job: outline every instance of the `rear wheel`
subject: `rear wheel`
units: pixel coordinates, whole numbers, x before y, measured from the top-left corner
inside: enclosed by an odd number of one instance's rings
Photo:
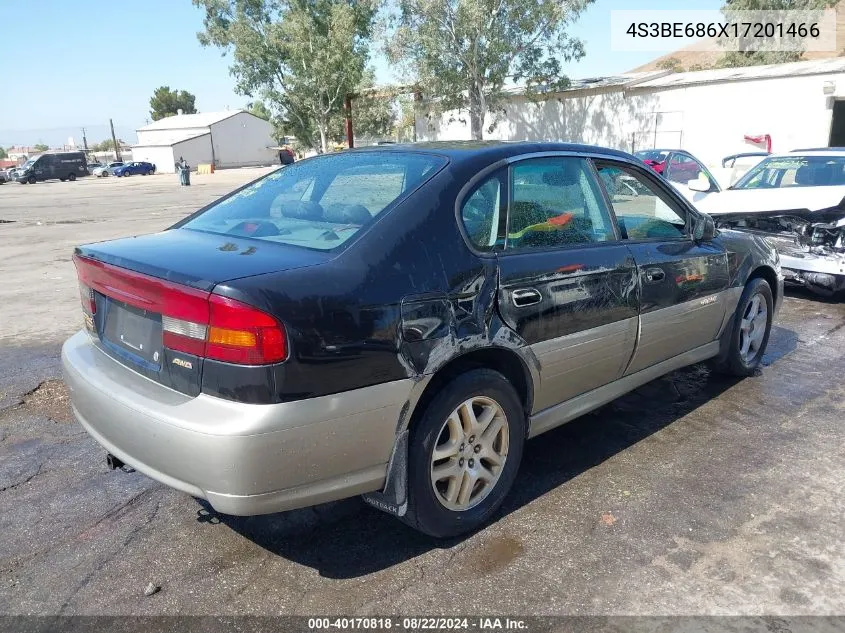
[[[752,375],[760,365],[769,339],[773,316],[773,298],[770,286],[764,279],[758,278],[752,280],[746,285],[737,307],[727,356],[718,368],[727,373],[739,377]]]
[[[74,173],[70,173],[66,179],[72,182],[73,182],[76,180],[76,176]]]
[[[525,413],[513,386],[500,373],[487,369],[474,369],[449,382],[429,404],[413,429],[409,449],[409,492],[408,511],[403,520],[424,533],[441,538],[451,537],[474,529],[486,522],[500,506],[513,484],[521,459],[526,433]]]

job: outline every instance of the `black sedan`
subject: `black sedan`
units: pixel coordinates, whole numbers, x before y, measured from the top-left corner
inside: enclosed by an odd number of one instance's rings
[[[428,534],[444,537],[470,530],[492,518],[514,481],[526,440],[564,423],[674,369],[708,359],[727,372],[747,376],[759,366],[782,295],[782,280],[777,254],[758,236],[714,229],[713,220],[692,208],[669,184],[631,155],[598,147],[559,144],[437,143],[376,147],[306,159],[272,173],[211,204],[162,233],[81,246],[75,251],[85,328],[64,344],[63,363],[77,419],[108,452],[111,466],[127,465],[210,503],[219,512],[240,515],[269,513],[356,495]]]

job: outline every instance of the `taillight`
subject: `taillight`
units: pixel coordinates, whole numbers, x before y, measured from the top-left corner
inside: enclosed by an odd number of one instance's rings
[[[79,284],[80,296],[83,313],[83,321],[86,329],[93,332],[95,328],[93,317],[96,312],[96,304],[93,290],[85,284],[81,282]]]
[[[79,284],[80,295],[83,311],[89,315],[92,315],[96,313],[96,304],[93,290],[81,281]]]
[[[73,255],[79,276],[84,308],[86,307],[86,296],[90,296],[89,306],[93,315],[95,308],[93,290],[141,309],[161,314],[163,344],[166,348],[206,358],[239,364],[257,365],[281,362],[287,358],[288,348],[285,329],[273,316],[245,303],[157,278],[115,267],[90,259]],[[85,294],[83,288],[89,289],[89,295]]]
[[[272,316],[242,302],[216,295],[210,295],[208,299],[210,311],[206,324],[163,316],[163,342],[166,348],[212,359],[239,364],[256,365],[282,362],[287,356],[287,342],[285,330]]]
[[[246,304],[224,297],[213,295],[210,298],[211,310],[206,349],[206,357],[241,364],[262,364],[280,362],[287,357],[287,343],[285,333],[280,325],[273,317]]]

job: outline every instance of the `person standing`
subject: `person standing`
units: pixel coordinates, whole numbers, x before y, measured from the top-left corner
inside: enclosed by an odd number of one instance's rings
[[[179,160],[176,164],[180,177],[180,185],[185,186],[190,186],[189,173],[190,168],[188,164],[181,155]]]

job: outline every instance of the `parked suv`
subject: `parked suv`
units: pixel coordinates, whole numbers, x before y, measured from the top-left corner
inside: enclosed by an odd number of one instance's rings
[[[435,143],[361,149],[298,161],[229,194],[161,233],[82,246],[75,250],[85,328],[66,342],[61,356],[76,418],[109,453],[112,467],[125,463],[155,479],[209,502],[219,513],[249,515],[275,512],[356,495],[428,534],[445,537],[473,529],[491,518],[514,482],[526,440],[566,422],[674,369],[708,359],[730,373],[747,376],[760,365],[783,286],[777,254],[762,237],[731,231],[716,232],[711,218],[698,212],[667,183],[630,154],[596,147],[558,144]]]

